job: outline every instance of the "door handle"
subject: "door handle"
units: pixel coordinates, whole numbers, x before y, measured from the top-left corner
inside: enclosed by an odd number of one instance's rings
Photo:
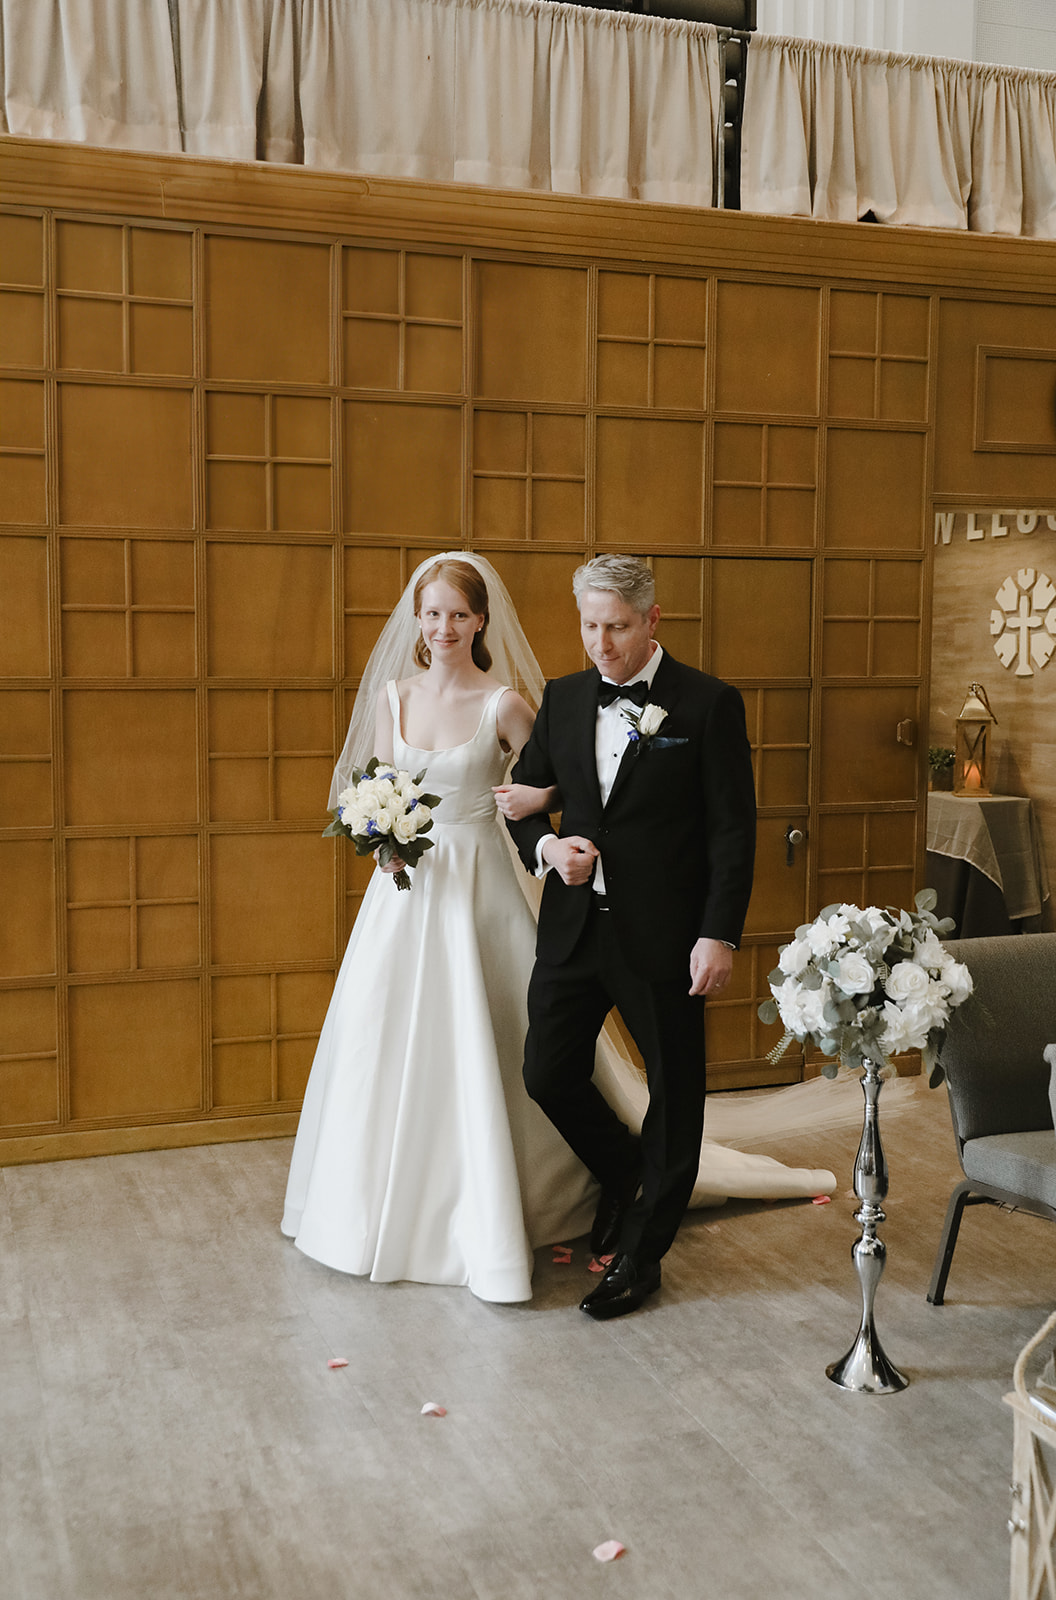
[[[786,845],[786,866],[790,867],[794,866],[795,847],[806,840],[807,834],[805,830],[791,823],[786,829],[784,837]]]

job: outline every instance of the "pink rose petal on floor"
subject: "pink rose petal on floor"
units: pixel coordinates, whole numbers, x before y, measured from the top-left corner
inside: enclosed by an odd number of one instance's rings
[[[553,1260],[554,1264],[570,1264],[572,1257],[572,1248],[564,1246],[553,1246]]]
[[[599,1258],[593,1257],[588,1266],[589,1271],[595,1273],[602,1273],[606,1271],[606,1266]]]
[[[828,1195],[818,1195],[813,1198],[812,1204],[817,1205],[823,1205],[831,1203],[831,1197]]]
[[[327,1364],[329,1369],[335,1369],[347,1367],[349,1363],[345,1358],[330,1358]]]
[[[625,1554],[625,1547],[618,1540],[610,1540],[602,1543],[593,1550],[592,1555],[600,1562],[610,1562]]]
[[[447,1409],[434,1402],[429,1401],[422,1406],[420,1414],[442,1417],[447,1416]]]
[[[598,1258],[603,1266],[607,1267],[612,1263],[615,1258],[615,1252],[610,1254],[602,1256]]]

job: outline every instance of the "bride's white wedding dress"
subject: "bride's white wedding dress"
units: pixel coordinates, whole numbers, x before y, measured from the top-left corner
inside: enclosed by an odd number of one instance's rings
[[[307,1255],[340,1271],[388,1281],[467,1285],[481,1299],[504,1302],[529,1300],[534,1247],[588,1232],[598,1191],[592,1179],[524,1090],[521,1074],[528,980],[534,956],[535,922],[495,806],[492,786],[503,781],[509,758],[498,742],[496,719],[502,687],[487,700],[474,738],[450,749],[422,751],[403,742],[397,686],[390,684],[395,764],[415,772],[425,766],[429,790],[441,797],[432,834],[435,844],[413,872],[410,893],[397,890],[389,875],[374,871],[340,968],[309,1079],[291,1163],[282,1228]],[[721,1204],[727,1196],[775,1198],[831,1193],[836,1181],[830,1172],[788,1168],[764,1155],[746,1155],[705,1139],[694,1205]],[[602,1044],[597,1081],[625,1120],[640,1127],[646,1088],[627,1056]]]

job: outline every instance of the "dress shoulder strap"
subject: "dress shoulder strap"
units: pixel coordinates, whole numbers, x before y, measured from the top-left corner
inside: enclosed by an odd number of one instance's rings
[[[394,718],[394,722],[398,728],[400,713],[400,703],[397,684],[397,680],[389,680],[386,686],[388,698],[388,702]]]
[[[500,685],[494,692],[487,703],[481,721],[482,726],[486,725],[493,730],[497,729],[498,708],[502,697],[508,690],[508,686]]]

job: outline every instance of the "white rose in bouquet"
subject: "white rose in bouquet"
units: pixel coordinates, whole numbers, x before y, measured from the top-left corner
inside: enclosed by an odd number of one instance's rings
[[[922,999],[927,994],[932,982],[927,970],[912,961],[901,961],[894,965],[884,982],[884,988],[889,997],[899,1003]]]
[[[782,947],[779,958],[779,968],[788,975],[797,976],[803,973],[809,965],[811,960],[811,947],[805,939],[797,939]]]
[[[939,980],[946,992],[947,1005],[952,1009],[962,1004],[973,993],[973,981],[969,969],[963,964],[957,962],[947,954],[939,973]]]
[[[869,962],[859,951],[849,951],[839,957],[835,964],[836,968],[833,980],[838,988],[849,997],[862,996],[870,994],[875,984],[875,975]]]

